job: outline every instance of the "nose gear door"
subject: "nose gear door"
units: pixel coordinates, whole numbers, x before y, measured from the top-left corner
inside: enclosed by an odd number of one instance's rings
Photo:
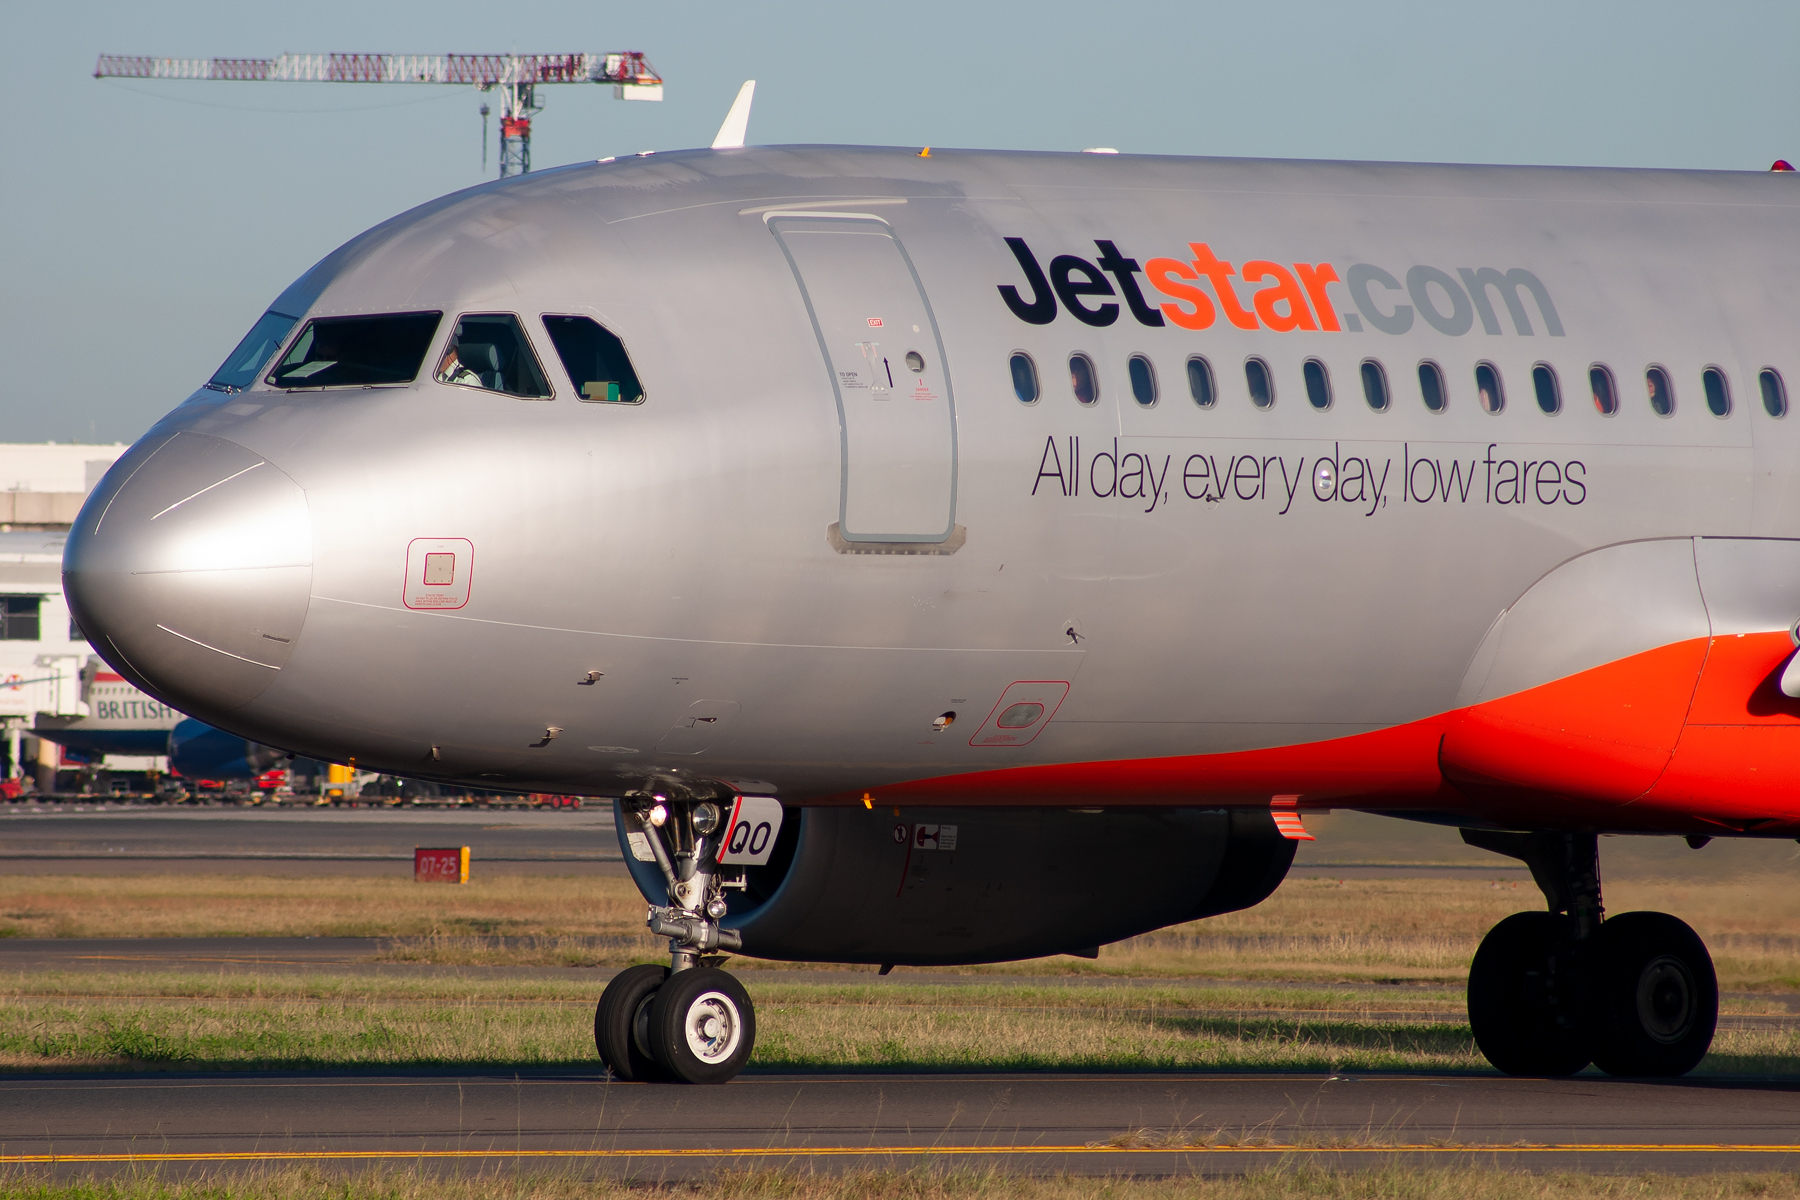
[[[928,300],[902,243],[887,222],[865,215],[773,214],[765,219],[787,254],[808,309],[833,385],[840,421],[842,461],[839,525],[842,538],[854,542],[943,542],[954,528],[957,454],[954,404],[942,346]]]

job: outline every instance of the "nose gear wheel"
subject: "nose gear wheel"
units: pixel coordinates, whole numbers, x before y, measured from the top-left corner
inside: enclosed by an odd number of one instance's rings
[[[660,1065],[677,1079],[692,1083],[719,1083],[734,1077],[748,1060],[754,1045],[755,1026],[753,1009],[744,988],[733,976],[715,968],[698,967],[673,974],[652,1000],[649,1012],[651,1050]]]
[[[669,968],[659,965],[637,965],[621,971],[607,986],[597,1006],[594,1027],[596,1047],[603,1062],[617,1080],[646,1082],[669,1078],[651,1054],[648,1021],[648,1008],[655,995],[669,975]]]

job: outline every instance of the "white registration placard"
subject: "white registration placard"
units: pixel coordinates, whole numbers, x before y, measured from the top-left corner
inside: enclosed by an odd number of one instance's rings
[[[780,802],[772,796],[738,796],[734,802],[719,857],[720,863],[730,865],[767,865],[782,825],[783,811]]]

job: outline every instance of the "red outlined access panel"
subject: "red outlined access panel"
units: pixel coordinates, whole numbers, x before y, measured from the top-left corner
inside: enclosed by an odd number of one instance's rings
[[[409,542],[403,590],[403,604],[411,610],[457,610],[467,605],[472,578],[473,556],[472,541],[454,538],[419,538]]]
[[[1070,686],[1067,681],[1020,681],[1010,684],[968,744],[973,747],[1009,747],[1030,744],[1049,722],[1066,697]]]

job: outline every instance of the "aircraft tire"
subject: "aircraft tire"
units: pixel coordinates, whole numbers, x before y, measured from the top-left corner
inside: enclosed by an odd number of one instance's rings
[[[666,1080],[668,1075],[648,1050],[648,1008],[670,973],[668,966],[638,965],[623,970],[609,982],[597,1005],[594,1024],[595,1044],[601,1058],[615,1079],[627,1082],[648,1082]]]
[[[1614,1076],[1673,1077],[1684,1075],[1699,1063],[1710,1048],[1717,1022],[1718,990],[1714,966],[1702,939],[1684,922],[1668,914],[1647,911],[1621,914],[1604,921],[1599,932],[1600,954],[1594,989],[1594,1064]]]
[[[737,1075],[747,1062],[754,1047],[755,1021],[752,1004],[744,988],[731,974],[715,968],[697,967],[674,973],[657,992],[648,1012],[652,1052],[660,1065],[678,1081],[701,1084],[725,1083]]]
[[[1486,1059],[1502,1073],[1520,1076],[1566,1076],[1582,1070],[1591,1060],[1583,1030],[1557,1024],[1557,1011],[1545,985],[1560,936],[1559,918],[1547,912],[1522,912],[1507,917],[1486,934],[1474,958],[1468,978],[1467,1005],[1473,1036]]]

